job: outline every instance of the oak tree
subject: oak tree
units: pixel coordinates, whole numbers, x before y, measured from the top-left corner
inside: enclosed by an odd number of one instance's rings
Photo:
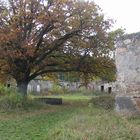
[[[79,72],[84,74],[88,74],[100,76],[107,71],[111,70],[114,66],[113,60],[111,58],[109,53],[112,48],[112,45],[110,45],[110,40],[108,32],[111,26],[112,22],[111,20],[105,19],[100,8],[92,1],[68,0],[7,0],[5,3],[0,0],[0,60],[5,63],[0,68],[5,72],[10,75],[16,80],[18,89],[23,95],[27,95],[27,87],[29,82],[33,79],[40,75],[59,72]]]

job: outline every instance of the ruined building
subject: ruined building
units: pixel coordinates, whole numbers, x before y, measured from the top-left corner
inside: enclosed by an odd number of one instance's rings
[[[117,43],[116,52],[116,57],[117,75],[117,103],[118,109],[131,110],[137,110],[140,102],[140,61],[140,32],[138,33],[126,35],[120,39]]]

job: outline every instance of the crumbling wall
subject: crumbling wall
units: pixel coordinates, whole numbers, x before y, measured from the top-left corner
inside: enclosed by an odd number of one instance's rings
[[[134,34],[126,35],[121,39],[117,42],[116,51],[116,60],[117,74],[118,90],[118,94],[123,95],[140,95],[140,32]]]
[[[117,88],[116,102],[115,101],[116,106],[115,108],[117,112],[122,113],[132,113],[140,114],[140,109],[139,105],[140,101],[140,31],[139,33],[131,34],[123,36],[117,43],[116,50],[116,58],[117,76]]]

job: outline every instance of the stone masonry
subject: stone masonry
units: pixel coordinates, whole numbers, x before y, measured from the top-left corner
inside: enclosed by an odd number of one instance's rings
[[[134,106],[136,108],[137,108],[135,100],[135,98],[137,98],[136,100],[140,100],[139,96],[140,98],[140,32],[136,33],[123,36],[117,43],[116,50],[116,58],[117,76],[117,85],[118,87],[116,100],[117,104],[117,109],[119,110],[123,109],[124,110],[128,110],[129,112],[129,106]],[[131,112],[132,110],[132,109],[134,107],[131,107]],[[130,98],[131,100],[133,102],[130,102]],[[123,102],[123,106],[122,104]]]

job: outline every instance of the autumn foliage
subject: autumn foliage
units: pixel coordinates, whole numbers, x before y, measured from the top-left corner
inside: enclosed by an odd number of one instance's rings
[[[90,74],[100,76],[104,73],[111,70],[114,66],[113,62],[109,55],[110,50],[112,50],[112,46],[110,38],[108,32],[112,23],[112,20],[105,20],[103,15],[99,7],[92,1],[68,0],[8,0],[5,3],[1,1],[0,6],[0,61],[4,63],[1,64],[1,70],[10,75],[17,81],[17,85],[20,91],[24,94],[26,94],[27,86],[30,81],[31,80],[40,75],[57,72],[74,72],[74,71],[86,74]]]

